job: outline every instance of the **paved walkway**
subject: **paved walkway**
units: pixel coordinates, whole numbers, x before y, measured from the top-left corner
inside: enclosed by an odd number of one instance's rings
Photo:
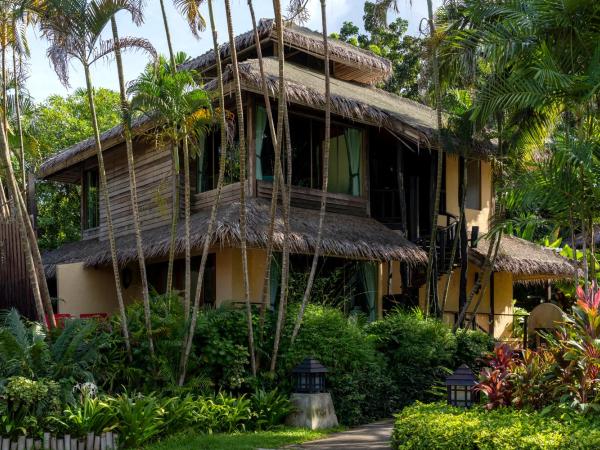
[[[393,427],[393,420],[388,420],[379,422],[351,429],[349,431],[337,433],[332,435],[327,438],[298,445],[290,446],[285,448],[292,450],[336,450],[340,449],[355,450],[390,450],[390,440]]]

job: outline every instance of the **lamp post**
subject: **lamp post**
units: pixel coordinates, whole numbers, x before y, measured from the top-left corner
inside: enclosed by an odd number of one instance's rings
[[[474,374],[467,365],[463,364],[451,375],[445,381],[448,396],[447,400],[449,405],[460,407],[469,408],[477,401],[478,393],[474,391],[474,387],[477,383]]]
[[[329,428],[338,426],[338,422],[331,396],[326,390],[326,381],[325,376],[328,371],[319,361],[313,358],[306,358],[292,371],[293,385],[293,393],[291,397],[291,402],[294,408],[293,412],[287,418],[286,423],[291,426],[304,427],[312,429]]]
[[[299,393],[321,393],[326,392],[325,375],[328,371],[318,360],[311,358],[306,358],[293,370],[294,392]]]

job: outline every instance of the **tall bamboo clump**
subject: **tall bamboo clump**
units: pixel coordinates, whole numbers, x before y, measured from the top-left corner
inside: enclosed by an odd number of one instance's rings
[[[212,0],[208,0],[209,13],[213,44],[213,50],[216,56],[217,81],[218,87],[219,109],[218,113],[221,132],[220,140],[221,150],[219,162],[219,173],[214,202],[212,206],[207,232],[204,239],[201,260],[190,320],[189,328],[184,338],[180,364],[179,385],[182,386],[185,382],[187,371],[187,367],[192,348],[195,333],[203,286],[205,268],[207,263],[208,255],[217,215],[217,210],[220,200],[223,186],[227,154],[225,150],[228,144],[227,135],[227,122],[225,104],[222,69],[218,38],[214,16]]]
[[[316,245],[310,272],[303,298],[292,334],[292,341],[293,343],[300,329],[306,307],[309,300],[317,269],[325,219],[327,202],[328,182],[331,124],[331,104],[330,71],[329,42],[327,29],[326,6],[326,0],[321,0],[321,10],[323,33],[323,39],[325,58],[325,91],[326,95],[325,116],[325,139],[323,147],[323,175],[319,223]]]
[[[123,133],[125,138],[130,195],[130,200],[140,275],[142,287],[142,298],[145,312],[149,323],[150,305],[150,299],[141,230],[141,224],[139,212],[137,187],[135,171],[135,163],[133,149],[133,137],[130,106],[127,98],[126,91],[120,41],[116,19],[114,14],[111,18],[111,28],[115,50],[115,58],[117,66],[121,106]],[[119,302],[119,310],[122,322],[122,331],[124,335],[128,357],[132,359],[126,315],[123,302]],[[140,40],[140,44],[156,59],[156,52],[148,41]],[[141,10],[132,15],[133,21],[140,25],[142,19]]]

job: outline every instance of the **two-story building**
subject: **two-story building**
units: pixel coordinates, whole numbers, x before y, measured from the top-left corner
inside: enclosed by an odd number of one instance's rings
[[[389,60],[337,40],[330,43],[332,120],[327,209],[321,252],[327,265],[340,267],[361,286],[352,297],[350,306],[376,319],[396,304],[423,304],[427,238],[430,233],[437,164],[444,164],[439,235],[450,240],[457,235],[461,157],[467,159],[466,230],[478,227],[480,236],[486,233],[495,201],[490,158],[493,148],[485,144],[458,154],[446,150],[442,161],[438,161],[435,111],[413,101],[380,90],[374,86],[388,77],[392,69]],[[290,246],[293,269],[306,267],[315,248],[321,194],[325,93],[323,36],[302,27],[285,27],[285,76],[292,147],[292,181]],[[82,240],[44,254],[47,276],[56,281],[60,312],[75,314],[115,311],[117,306],[103,203],[99,190],[95,144],[91,138],[61,152],[44,163],[38,173],[41,179],[82,185]],[[274,152],[268,127],[253,32],[236,37],[244,106],[248,157],[247,204],[250,289],[252,302],[260,302],[263,287],[269,224],[269,209],[274,177]],[[150,134],[152,123],[144,118],[137,120],[134,147],[139,204],[150,285],[159,292],[164,289],[170,241],[172,187],[171,148],[157,148]],[[501,337],[511,320],[513,283],[570,277],[574,270],[566,260],[547,250],[512,237],[503,238],[491,285],[475,319],[479,326]],[[236,172],[236,145],[228,150],[227,184],[222,194],[205,277],[204,304],[217,306],[243,300],[239,215],[239,176]],[[132,224],[126,154],[120,126],[102,134],[110,199],[126,301],[140,300],[140,283]],[[197,268],[216,188],[220,140],[218,130],[207,134],[193,166],[192,219],[193,270]],[[265,70],[274,108],[277,100],[278,78],[277,43],[273,20],[261,20],[259,30]],[[444,269],[441,265],[438,275],[441,290],[450,271],[454,271],[446,309],[446,320],[453,321],[459,304],[460,266]],[[485,238],[469,244],[466,286],[469,291],[479,275],[486,250]],[[185,64],[201,73],[209,89],[215,89],[216,55],[211,51]],[[234,110],[229,45],[221,47],[228,108]],[[183,219],[177,233],[176,287],[183,287]],[[285,234],[279,212],[275,228],[274,242],[276,251],[282,251]],[[276,299],[279,280],[275,257],[270,297]]]

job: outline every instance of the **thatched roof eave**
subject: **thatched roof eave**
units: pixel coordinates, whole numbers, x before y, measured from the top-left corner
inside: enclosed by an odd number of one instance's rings
[[[424,251],[400,235],[371,218],[328,213],[325,220],[321,251],[321,255],[352,259],[382,261],[403,261],[413,267],[425,265],[427,257]],[[43,256],[48,277],[54,275],[56,265],[83,261],[85,267],[106,266],[111,264],[111,254],[107,241],[91,240],[66,245]],[[293,207],[290,215],[291,229],[288,239],[290,251],[297,254],[314,254],[319,218],[319,211]],[[254,198],[247,201],[247,245],[251,248],[267,248],[270,201]],[[219,206],[215,231],[211,238],[211,245],[225,247],[239,247],[241,243],[239,220],[239,202]],[[165,226],[143,232],[144,253],[149,260],[167,257],[170,247],[170,226]],[[209,209],[193,214],[191,221],[191,249],[202,249],[210,213]],[[133,235],[128,235],[117,239],[117,254],[121,267],[138,259]],[[276,251],[282,251],[285,238],[282,217],[277,217],[273,241]],[[185,246],[183,223],[177,229],[176,254],[184,254]]]
[[[559,280],[572,278],[577,270],[568,259],[563,257],[552,250],[544,248],[536,244],[513,236],[503,235],[500,244],[500,248],[492,269],[496,272],[507,272],[513,274],[513,280],[517,283],[529,284],[549,280]],[[489,240],[485,238],[480,238],[476,247],[469,249],[469,260],[480,267],[484,264],[489,246]]]

